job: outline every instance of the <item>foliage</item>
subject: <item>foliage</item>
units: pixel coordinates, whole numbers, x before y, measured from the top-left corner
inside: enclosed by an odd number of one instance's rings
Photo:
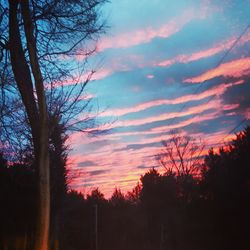
[[[192,175],[179,176],[168,172],[160,174],[156,169],[151,169],[141,176],[141,182],[125,196],[119,189],[115,189],[111,197],[107,200],[97,187],[85,197],[75,191],[68,192],[63,201],[64,210],[62,211],[59,249],[67,250],[94,249],[95,235],[95,204],[98,208],[98,244],[100,250],[130,249],[135,250],[171,249],[178,250],[198,250],[202,249],[207,250],[218,249],[223,250],[240,249],[248,249],[250,246],[248,238],[248,226],[250,222],[249,210],[250,206],[249,198],[250,194],[250,158],[249,154],[250,146],[250,129],[249,127],[237,135],[236,139],[216,153],[213,149],[205,156],[203,172],[199,181]],[[1,156],[0,182],[1,198],[1,222],[3,222],[0,233],[2,238],[7,239],[6,232],[10,235],[24,235],[25,227],[32,233],[33,227],[32,200],[33,194],[32,181],[33,175],[30,167],[19,166],[7,167],[6,160]],[[20,210],[13,209],[14,206],[19,206]],[[5,216],[8,211],[11,217]]]

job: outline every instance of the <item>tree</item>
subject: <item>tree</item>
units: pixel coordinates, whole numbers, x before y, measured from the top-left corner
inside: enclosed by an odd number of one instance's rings
[[[179,176],[187,176],[189,175],[194,176],[200,173],[202,164],[201,163],[201,159],[204,148],[204,144],[201,141],[199,142],[191,137],[186,136],[182,136],[176,132],[172,131],[169,140],[162,140],[163,147],[162,152],[156,156],[162,166],[165,168],[166,173],[173,173]]]
[[[105,200],[103,192],[102,194],[101,191],[97,188],[96,188],[92,190],[90,195],[89,193],[87,196],[87,202],[88,202],[92,205],[100,204],[104,202]]]
[[[140,201],[140,195],[142,187],[139,182],[138,184],[137,182],[137,185],[131,190],[133,191],[129,191],[126,196],[126,199],[132,204],[138,204]]]
[[[54,128],[50,136],[49,144],[50,166],[50,180],[51,202],[51,210],[50,237],[51,245],[59,247],[60,237],[62,230],[61,230],[63,223],[62,213],[64,208],[64,204],[66,200],[66,196],[68,188],[68,182],[67,171],[66,167],[67,163],[68,149],[65,143],[67,139],[67,135],[64,133],[66,132],[64,126],[61,124],[55,124]]]
[[[229,144],[222,148],[217,152],[211,149],[205,159],[205,168],[202,177],[201,185],[202,195],[205,199],[207,210],[205,214],[214,229],[213,241],[216,241],[214,245],[218,246],[219,244],[220,249],[245,249],[249,248],[248,231],[248,226],[250,222],[250,217],[249,213],[250,205],[249,201],[250,193],[250,153],[250,127],[248,127],[242,131],[236,134],[236,139],[232,140]]]
[[[30,249],[30,243],[32,240],[30,236],[34,229],[34,221],[36,217],[34,200],[35,196],[34,173],[30,167],[25,165],[17,164],[13,164],[10,168],[7,164],[6,160],[5,163],[0,165],[0,201],[1,205],[0,212],[0,219],[1,223],[0,230],[0,249]]]
[[[94,52],[94,49],[86,51],[81,50],[80,47],[87,41],[96,37],[103,29],[103,24],[99,22],[99,8],[106,0],[90,0],[86,1],[80,0],[67,1],[53,0],[48,1],[10,0],[7,2],[1,1],[0,5],[1,39],[0,43],[1,67],[2,71],[1,84],[2,95],[8,95],[8,100],[13,103],[16,92],[9,92],[17,89],[23,105],[30,130],[34,152],[39,194],[39,209],[37,225],[37,232],[34,249],[39,250],[48,250],[50,211],[49,142],[49,114],[53,114],[57,121],[63,116],[64,125],[75,125],[79,124],[79,120],[73,119],[81,109],[78,104],[79,96],[89,79],[89,75],[76,93],[76,84],[67,93],[63,87],[59,90],[60,83],[68,78],[73,66],[65,67],[65,65],[70,65],[68,59],[66,64],[62,56],[75,56],[80,54],[86,56]],[[1,114],[8,117],[7,122],[11,123],[10,115],[3,110],[6,106],[6,102],[1,102]],[[12,87],[15,81],[16,87]]]
[[[116,188],[115,189],[110,199],[111,200],[109,200],[112,205],[112,206],[117,207],[122,207],[126,202],[124,194],[122,193],[120,189]]]
[[[39,207],[38,219],[37,223],[38,227],[36,238],[35,249],[48,249],[49,232],[50,210],[49,160],[48,137],[48,118],[47,107],[43,83],[43,79],[39,64],[36,43],[33,31],[33,25],[28,1],[21,1],[21,14],[23,19],[25,36],[27,44],[28,54],[32,74],[26,60],[23,48],[18,20],[18,2],[13,0],[9,0],[9,43],[11,62],[15,80],[21,95],[27,114],[31,128],[35,155],[38,172]],[[37,104],[36,104],[33,87],[32,76],[34,77],[35,86],[35,90],[37,94]]]
[[[234,200],[238,200],[238,202],[245,200],[249,196],[250,192],[249,182],[250,176],[250,158],[249,154],[250,146],[250,127],[248,127],[243,131],[236,135],[236,139],[231,142],[227,147],[223,148],[217,153],[212,149],[210,150],[208,154],[205,158],[205,169],[203,173],[203,183],[207,190],[206,196],[210,199],[220,200],[221,199],[230,201]]]

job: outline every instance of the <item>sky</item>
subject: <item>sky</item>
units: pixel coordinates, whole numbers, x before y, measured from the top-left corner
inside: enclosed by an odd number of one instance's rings
[[[155,156],[159,153],[162,147],[161,141],[168,139],[171,131],[177,129],[183,135],[187,135],[204,141],[206,149],[220,145],[233,138],[234,133],[241,130],[249,123],[250,115],[250,86],[249,82],[250,70],[250,23],[250,1],[244,0],[239,1],[231,0],[142,0],[138,1],[130,0],[113,0],[104,7],[103,11],[109,27],[106,34],[102,36],[97,45],[98,51],[90,60],[93,67],[98,70],[86,89],[86,98],[92,98],[93,112],[99,110],[98,119],[104,124],[99,128],[110,132],[97,136],[90,136],[77,132],[71,135],[70,140],[71,149],[69,168],[72,172],[74,177],[71,183],[71,187],[84,193],[89,192],[98,186],[108,198],[115,188],[119,188],[124,192],[131,190],[137,183],[142,175],[150,168],[159,166]],[[75,58],[80,62],[83,58]]]

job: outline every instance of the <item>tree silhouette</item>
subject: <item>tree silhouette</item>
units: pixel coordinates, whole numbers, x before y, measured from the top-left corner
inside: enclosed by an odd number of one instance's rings
[[[15,164],[11,166],[8,166],[5,160],[5,165],[3,164],[0,165],[0,201],[1,205],[0,210],[0,248],[3,249],[9,247],[13,249],[30,249],[32,240],[31,236],[34,231],[35,223],[34,223],[36,216],[35,209],[36,207],[34,202],[36,194],[34,173],[30,167],[18,164]]]
[[[105,201],[104,194],[100,192],[102,191],[99,190],[99,188],[96,188],[92,190],[90,194],[87,195],[87,202],[88,202],[93,205],[98,204],[100,204],[104,202]]]
[[[220,236],[217,241],[221,245],[220,249],[244,249],[249,248],[247,226],[250,222],[249,209],[250,185],[249,187],[250,173],[250,154],[250,129],[248,126],[245,130],[237,134],[235,139],[228,145],[217,153],[212,148],[205,160],[205,165],[206,169],[203,175],[202,186],[204,198],[206,197],[208,205],[211,209],[209,216],[214,215],[212,220],[216,229],[216,233]]]
[[[71,64],[63,62],[62,55],[72,56],[80,53],[79,46],[82,46],[85,41],[93,38],[102,31],[103,25],[99,21],[98,8],[106,1],[58,1],[54,0],[48,1],[32,1],[26,0],[22,1],[12,0],[0,2],[1,41],[0,45],[2,77],[1,86],[1,91],[4,96],[10,89],[16,90],[22,101],[27,118],[26,121],[29,124],[36,165],[39,206],[38,204],[37,231],[36,240],[34,249],[48,249],[50,210],[50,192],[49,141],[49,113],[58,118],[63,114],[64,116],[64,124],[72,125],[72,114],[79,114],[83,108],[79,108],[78,101],[80,95],[89,79],[89,76],[84,82],[77,92],[73,92],[75,85],[64,95],[63,89],[59,90],[55,86],[55,80],[60,83],[68,78],[71,69],[64,67]],[[8,113],[4,111],[7,103],[4,100],[1,104],[1,114],[8,117],[7,121],[11,124]],[[86,56],[92,53],[94,49],[82,52]],[[16,84],[16,88],[7,86],[9,81]],[[45,92],[47,88],[46,83],[50,83],[50,91]],[[79,124],[79,120],[73,120],[73,124]],[[9,138],[9,130],[4,130]],[[14,98],[9,98],[12,102]]]
[[[128,191],[127,196],[126,194],[126,198],[130,203],[134,204],[138,204],[140,201],[140,195],[142,187],[140,183],[137,183],[137,184],[133,189],[132,191]]]
[[[179,132],[171,131],[170,139],[162,141],[163,147],[162,152],[156,156],[157,158],[167,173],[174,173],[179,176],[192,175],[196,175],[200,173],[201,169],[201,157],[204,149],[204,145],[201,141],[197,142],[197,140],[187,136],[181,136]]]
[[[110,202],[112,206],[116,207],[123,206],[125,202],[125,197],[123,193],[122,193],[120,189],[116,188],[115,189],[110,199]]]

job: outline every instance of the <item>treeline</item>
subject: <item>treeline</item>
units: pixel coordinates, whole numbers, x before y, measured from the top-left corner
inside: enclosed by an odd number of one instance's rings
[[[82,249],[91,250],[182,250],[209,250],[250,249],[249,233],[250,219],[250,126],[236,136],[236,137],[228,146],[216,153],[211,149],[205,157],[201,172],[198,177],[187,173],[178,175],[171,171],[161,174],[155,169],[151,169],[142,176],[138,185],[130,192],[125,195],[117,188],[110,199],[105,199],[104,195],[97,189],[85,197],[75,191],[67,192],[65,179],[56,179],[57,174],[52,175],[53,181],[51,207],[52,216],[51,229],[51,249],[74,250]],[[32,166],[16,164],[10,167],[1,155],[0,160],[0,249],[32,249],[32,243],[36,222],[36,202],[35,178]]]

